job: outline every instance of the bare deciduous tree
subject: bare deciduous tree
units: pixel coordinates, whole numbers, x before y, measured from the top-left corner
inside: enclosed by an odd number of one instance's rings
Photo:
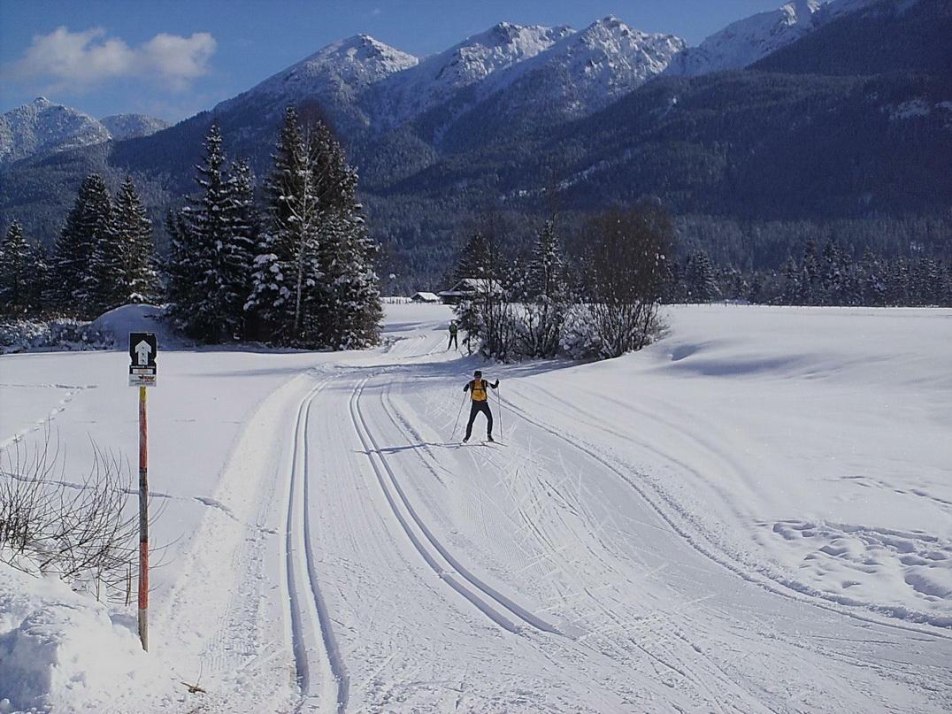
[[[668,275],[668,259],[673,241],[673,226],[668,216],[660,207],[650,204],[640,204],[632,210],[613,210],[595,217],[587,224],[584,237],[583,274],[586,304],[599,345],[600,358],[615,357],[646,346],[657,327],[658,308],[662,290]]]

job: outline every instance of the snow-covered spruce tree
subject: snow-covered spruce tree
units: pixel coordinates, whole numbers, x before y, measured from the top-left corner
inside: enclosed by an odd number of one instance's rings
[[[191,197],[172,227],[172,249],[168,266],[170,312],[177,326],[190,336],[206,342],[241,338],[244,322],[244,309],[249,281],[251,236],[244,216],[246,195],[239,196],[239,185],[248,179],[228,175],[220,127],[213,122],[205,139],[205,155],[203,163],[196,167],[199,195]]]
[[[553,220],[547,220],[539,233],[526,273],[524,296],[524,315],[518,326],[518,339],[521,351],[526,357],[551,358],[557,354],[569,299],[569,290],[564,260]]]
[[[95,289],[94,279],[91,274],[91,261],[97,245],[110,239],[113,226],[112,219],[112,200],[103,178],[97,174],[90,174],[82,183],[73,207],[67,217],[66,223],[55,244],[52,263],[53,281],[51,296],[54,307],[63,312],[83,317],[95,317],[96,308],[89,292]]]
[[[356,196],[357,177],[344,158],[343,151],[325,123],[313,116],[302,122],[293,108],[287,109],[267,187],[270,208],[268,225],[262,232],[256,259],[253,290],[247,307],[266,323],[273,342],[309,348],[348,348],[365,346],[378,341],[381,310],[376,276],[372,264],[377,247],[368,237]]]
[[[43,268],[39,250],[27,241],[20,222],[14,219],[0,243],[0,313],[14,315],[33,315],[41,309],[42,287],[44,283]]]
[[[116,238],[121,246],[124,259],[121,270],[122,282],[117,291],[118,304],[152,302],[157,296],[157,275],[155,267],[155,244],[151,225],[131,177],[127,177],[118,191],[114,205],[114,218]]]
[[[151,223],[147,217],[131,178],[127,177],[120,188],[113,203],[112,224],[108,233],[96,243],[93,249],[85,282],[87,297],[92,310],[97,314],[131,302],[145,302],[153,297],[156,279],[155,272],[152,266],[154,252]]]
[[[276,344],[308,346],[316,346],[316,335],[305,331],[312,326],[307,318],[307,310],[311,305],[305,290],[315,287],[322,278],[318,264],[318,233],[320,214],[315,179],[316,160],[312,133],[302,131],[296,111],[289,106],[285,112],[271,171],[265,185],[268,198],[268,220],[260,235],[255,255],[251,294],[245,308],[254,314],[263,327],[262,337]]]
[[[585,301],[584,307],[592,332],[590,357],[611,358],[646,346],[659,328],[657,312],[663,287],[669,276],[667,261],[673,242],[673,228],[669,217],[661,208],[652,204],[643,204],[625,211],[609,211],[590,220],[585,229],[584,279]]]
[[[241,315],[241,328],[235,336],[247,337],[247,316],[245,305],[252,290],[252,277],[256,245],[260,228],[260,219],[255,201],[255,179],[248,161],[240,160],[232,165],[229,180],[231,188],[227,219],[230,226],[231,240],[226,244],[223,259],[223,281],[225,292],[223,302],[227,315]]]
[[[194,302],[193,292],[198,281],[197,270],[189,258],[189,252],[191,245],[186,224],[182,212],[168,210],[165,222],[166,233],[169,237],[169,251],[161,266],[165,284],[165,297],[170,306],[173,320],[179,327],[183,327],[174,313],[178,306],[186,306]]]
[[[715,270],[707,253],[702,250],[696,250],[688,258],[685,268],[684,276],[686,284],[687,301],[693,303],[709,303],[720,297],[721,293],[717,283]]]
[[[478,229],[471,234],[461,252],[453,276],[454,282],[469,278],[474,279],[486,278],[490,271],[490,254],[489,241],[482,230]]]
[[[348,165],[342,148],[325,123],[319,121],[314,128],[317,147],[317,185],[321,217],[318,240],[319,264],[323,279],[316,287],[321,340],[324,345],[336,349],[358,348],[377,343],[382,311],[373,263],[378,247],[369,237],[357,196],[358,177],[355,170]]]

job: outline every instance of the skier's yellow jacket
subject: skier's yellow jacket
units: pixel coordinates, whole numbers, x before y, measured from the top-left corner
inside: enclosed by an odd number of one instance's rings
[[[469,389],[472,401],[487,401],[488,397],[487,393],[489,385],[485,379],[473,379],[469,384]]]

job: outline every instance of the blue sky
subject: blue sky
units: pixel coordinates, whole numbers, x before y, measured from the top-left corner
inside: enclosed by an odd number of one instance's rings
[[[580,30],[602,17],[613,14],[638,30],[676,34],[694,45],[731,22],[783,5],[781,0],[207,0],[0,0],[0,112],[6,112],[39,96],[80,109],[96,117],[136,111],[175,122],[244,91],[338,39],[362,33],[420,57],[440,51],[503,20],[520,24],[567,25]]]

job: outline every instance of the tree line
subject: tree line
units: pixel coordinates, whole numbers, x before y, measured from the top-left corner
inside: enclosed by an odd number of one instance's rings
[[[952,307],[952,263],[926,255],[898,256],[887,258],[867,247],[857,261],[835,240],[824,242],[822,249],[816,241],[808,240],[800,257],[789,256],[779,270],[742,271],[730,266],[716,267],[704,250],[694,250],[687,257],[672,264],[672,278],[665,291],[664,301],[701,303],[723,300],[775,305],[901,307]]]
[[[168,212],[165,228],[170,238],[170,251],[163,259],[157,258],[153,230],[131,178],[127,178],[113,198],[100,174],[86,176],[51,253],[27,239],[20,224],[14,220],[0,244],[0,313],[12,316],[59,315],[88,320],[125,303],[167,302],[169,319],[185,334],[201,342],[218,343],[233,340],[257,340],[283,346],[342,349],[377,343],[381,309],[374,262],[378,247],[369,237],[357,191],[358,177],[327,124],[314,114],[287,108],[270,171],[259,190],[248,162],[227,158],[219,126],[213,122],[205,138],[203,159],[196,169],[197,190],[180,210]]]

